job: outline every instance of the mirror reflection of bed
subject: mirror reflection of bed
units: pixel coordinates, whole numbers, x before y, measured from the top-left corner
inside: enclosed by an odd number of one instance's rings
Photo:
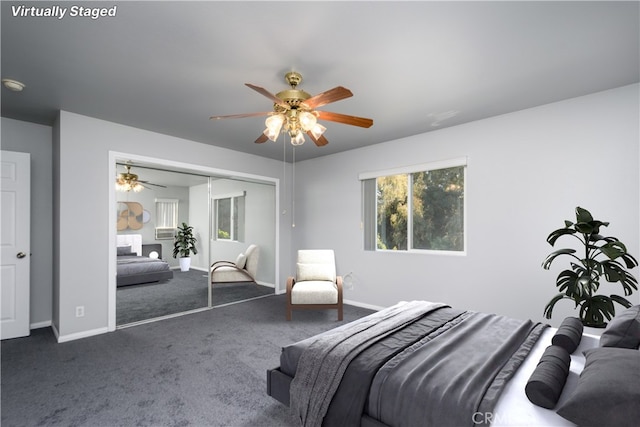
[[[161,244],[156,243],[148,244],[143,244],[141,234],[126,234],[117,236],[117,301],[116,324],[121,325],[134,323],[201,308],[208,306],[207,286],[208,273],[198,270],[192,270],[185,272],[171,269],[164,257]]]

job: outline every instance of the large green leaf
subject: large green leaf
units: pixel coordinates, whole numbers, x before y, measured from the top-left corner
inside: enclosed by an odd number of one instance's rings
[[[604,324],[606,319],[610,320],[615,314],[615,309],[612,299],[606,296],[600,295],[596,295],[583,301],[581,305],[580,316],[586,326],[595,326]]]
[[[565,294],[558,294],[552,298],[550,302],[546,305],[544,310],[544,314],[547,319],[551,319],[553,309],[556,303],[562,299],[565,298]]]
[[[576,218],[577,222],[588,222],[593,221],[593,217],[589,211],[585,209],[580,207],[576,207],[575,211],[576,215]]]
[[[626,299],[620,296],[614,294],[609,297],[614,301],[623,306],[626,308],[628,308],[632,306],[632,304]]]
[[[561,228],[551,232],[547,238],[547,242],[553,247],[555,243],[558,238],[564,235],[571,235],[576,233],[576,230],[575,230],[571,228]]]
[[[569,296],[580,296],[581,292],[581,288],[578,283],[579,275],[573,271],[569,270],[563,270],[558,276],[556,281],[556,285],[559,291],[564,293]]]
[[[542,265],[544,269],[549,269],[551,264],[555,258],[561,255],[571,255],[573,254],[577,251],[573,249],[562,249],[555,251],[548,255],[544,261]],[[574,256],[574,258],[576,258],[577,259],[578,258]]]
[[[617,241],[610,241],[600,247],[600,251],[606,256],[610,259],[613,260],[624,255],[627,251],[625,245],[621,242]]]
[[[623,254],[620,258],[624,261],[626,268],[630,269],[638,266],[638,261],[631,255],[627,253]]]

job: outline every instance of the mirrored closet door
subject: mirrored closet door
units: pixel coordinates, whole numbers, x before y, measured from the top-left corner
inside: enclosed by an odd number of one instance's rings
[[[119,179],[125,180],[135,173],[143,188],[116,191],[117,229],[117,260],[116,327],[122,326],[273,294],[275,285],[275,252],[276,244],[275,221],[275,187],[273,183],[208,176],[187,171],[165,170],[162,165],[133,163],[122,160],[116,166]],[[210,284],[210,266],[217,261],[237,262],[251,245],[257,249],[244,266],[245,271],[251,271],[251,278],[229,276],[223,281]],[[195,240],[196,252],[189,250],[190,266],[180,267],[181,249],[174,257],[175,237],[185,225]]]

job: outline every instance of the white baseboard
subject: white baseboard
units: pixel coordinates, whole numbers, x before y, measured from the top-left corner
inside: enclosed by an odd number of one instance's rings
[[[378,311],[383,309],[384,307],[368,304],[355,301],[351,300],[343,300],[343,303],[359,307],[373,310]]]
[[[59,342],[58,340],[59,336],[60,336],[58,331],[56,325],[52,323],[51,327],[55,337],[57,342]]]
[[[77,333],[60,336],[54,328],[54,332],[57,338],[57,342],[60,343],[67,342],[92,336],[103,334],[109,332],[108,327],[103,327],[105,328],[100,328],[92,330],[84,331]]]
[[[270,287],[275,289],[275,284],[263,282],[261,281],[257,281],[256,283],[263,286]]]
[[[30,328],[31,330],[36,329],[38,329],[52,326],[52,321],[50,320],[48,321],[38,322],[32,323],[30,324]]]
[[[386,307],[363,303],[357,301],[351,300],[343,300],[343,303],[346,304],[377,311],[379,311]],[[280,290],[275,293],[278,295],[285,294],[287,290]]]
[[[190,266],[190,270],[204,271],[202,272],[208,273],[208,269],[206,268]],[[171,265],[170,270],[174,270],[176,271],[180,270],[180,266],[172,266]]]

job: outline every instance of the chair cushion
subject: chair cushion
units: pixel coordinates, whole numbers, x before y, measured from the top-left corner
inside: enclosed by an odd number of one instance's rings
[[[246,264],[247,258],[245,254],[241,253],[242,254],[239,254],[235,262],[236,267],[242,269],[244,269]]]
[[[338,300],[338,294],[337,285],[331,281],[306,281],[302,282],[296,282],[292,289],[291,296],[292,304],[337,304]]]
[[[335,266],[332,264],[304,263],[297,263],[297,273],[296,275],[297,281],[330,281],[332,282],[336,280]]]

